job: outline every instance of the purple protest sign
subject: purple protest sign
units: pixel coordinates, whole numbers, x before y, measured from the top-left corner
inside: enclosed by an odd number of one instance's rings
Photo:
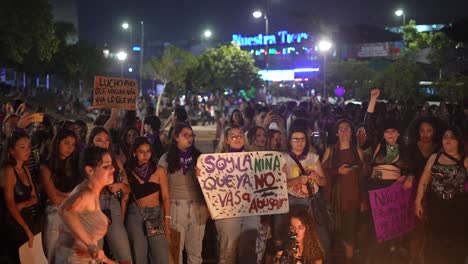
[[[407,233],[413,229],[415,225],[415,219],[413,201],[412,189],[404,190],[402,184],[396,183],[389,187],[371,191],[369,191],[369,196],[377,239],[378,242],[382,242],[399,237]]]

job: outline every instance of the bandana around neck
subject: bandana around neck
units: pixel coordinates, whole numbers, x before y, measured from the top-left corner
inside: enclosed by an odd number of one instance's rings
[[[229,152],[243,152],[245,148],[244,147],[238,148],[240,149],[229,147]]]
[[[299,160],[303,160],[307,158],[307,154],[309,153],[305,152],[304,152],[299,155],[296,155],[293,151],[289,150],[288,153],[289,155],[298,159]]]
[[[135,174],[142,180],[146,183],[154,172],[155,172],[155,167],[152,162],[147,162],[149,163],[146,163],[141,166],[136,166],[135,169]]]
[[[384,162],[389,165],[392,164],[392,163],[399,154],[399,145],[397,144],[391,145],[387,143],[386,146],[386,155],[384,158]]]
[[[193,150],[193,146],[192,146],[185,152],[177,148],[180,158],[180,162],[183,173],[185,175],[189,169],[191,164],[193,160],[193,158],[191,155]]]

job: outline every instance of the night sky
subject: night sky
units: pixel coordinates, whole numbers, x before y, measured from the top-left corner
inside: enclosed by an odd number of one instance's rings
[[[234,1],[220,0],[164,0],[160,1],[150,0],[77,0],[79,20],[80,38],[100,46],[107,42],[113,48],[128,42],[129,36],[120,27],[121,22],[125,20],[133,22],[137,28],[141,19],[145,22],[145,40],[150,41],[162,41],[167,42],[199,38],[206,27],[212,30],[216,41],[221,42],[230,41],[232,33],[240,33],[245,35],[262,33],[264,29],[264,22],[253,18],[251,14],[253,10],[262,6],[262,0],[238,0]],[[393,12],[398,8],[404,8],[406,15],[406,21],[413,19],[421,23],[433,23],[446,22],[456,18],[468,18],[468,0],[408,0],[404,1],[386,0],[286,0],[270,0],[269,20],[271,33],[283,29],[291,31],[310,30],[313,21],[322,21],[326,24],[341,25],[350,25],[365,24],[379,26],[397,26],[402,23],[402,17],[396,17]],[[139,29],[134,29],[133,37],[135,41],[139,34]]]

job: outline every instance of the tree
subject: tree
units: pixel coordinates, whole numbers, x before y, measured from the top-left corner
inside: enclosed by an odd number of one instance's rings
[[[386,69],[378,74],[375,81],[375,86],[382,89],[383,98],[396,99],[405,99],[411,97],[415,97],[421,96],[421,90],[419,86],[419,82],[426,79],[426,75],[419,64],[414,61],[407,58],[401,58],[393,63]]]
[[[153,57],[150,61],[145,64],[144,75],[149,78],[162,82],[164,88],[162,92],[159,94],[156,109],[156,115],[159,115],[160,103],[163,94],[166,86],[170,83],[171,87],[170,94],[182,94],[185,89],[186,82],[185,80],[189,69],[196,65],[196,59],[191,53],[182,50],[173,45],[170,45],[165,48],[161,58]]]
[[[53,55],[58,50],[58,41],[54,33],[54,27],[52,11],[50,4],[45,0],[7,0],[2,2],[2,8],[0,8],[0,62],[9,66],[19,66],[29,71],[36,68],[40,63],[50,61]]]
[[[253,87],[261,87],[262,81],[258,74],[258,68],[254,66],[254,60],[249,53],[240,49],[240,47],[233,45],[227,46],[222,46],[216,49],[210,49],[198,58],[198,64],[192,75],[192,86],[203,91],[210,92],[217,94],[220,101],[222,100],[222,95],[226,88],[232,89],[236,95],[242,90],[247,90]]]
[[[464,75],[457,75],[449,77],[448,79],[439,81],[434,85],[436,86],[438,95],[445,101],[455,101],[463,99],[468,98],[468,76]]]
[[[341,61],[330,63],[327,67],[327,82],[331,87],[342,86],[346,89],[346,97],[351,98],[355,97],[360,98],[364,97],[367,98],[369,93],[370,85],[370,81],[374,79],[375,73],[369,66],[369,63],[366,61],[349,60],[347,61]]]

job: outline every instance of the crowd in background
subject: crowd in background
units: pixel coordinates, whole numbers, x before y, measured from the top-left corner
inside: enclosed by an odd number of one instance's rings
[[[231,112],[229,103],[216,112],[213,105],[204,105],[204,122],[216,124],[216,136],[213,142],[213,152],[280,151],[286,153],[287,179],[290,213],[285,215],[253,216],[216,220],[218,263],[341,263],[332,257],[333,248],[343,247],[345,263],[402,263],[399,255],[407,255],[407,263],[464,263],[468,250],[467,234],[468,170],[468,106],[460,103],[418,104],[411,100],[404,102],[381,101],[379,89],[373,89],[368,102],[333,105],[315,98],[299,103],[293,102],[269,106],[245,102]],[[196,162],[201,153],[195,145],[196,136],[186,107],[176,107],[164,125],[154,113],[154,107],[140,102],[136,111],[121,111],[113,108],[109,115],[99,115],[91,127],[84,120],[57,120],[46,114],[42,122],[35,122],[20,100],[7,105],[2,125],[0,184],[1,188],[0,225],[2,239],[1,254],[14,263],[19,263],[18,248],[25,243],[33,244],[33,236],[41,231],[44,253],[50,263],[88,263],[95,260],[106,263],[169,263],[169,240],[174,229],[180,234],[179,263],[202,263],[203,241],[210,216],[197,179]],[[404,237],[377,244],[367,192],[399,184],[414,192],[414,216],[417,220],[416,227]]]

